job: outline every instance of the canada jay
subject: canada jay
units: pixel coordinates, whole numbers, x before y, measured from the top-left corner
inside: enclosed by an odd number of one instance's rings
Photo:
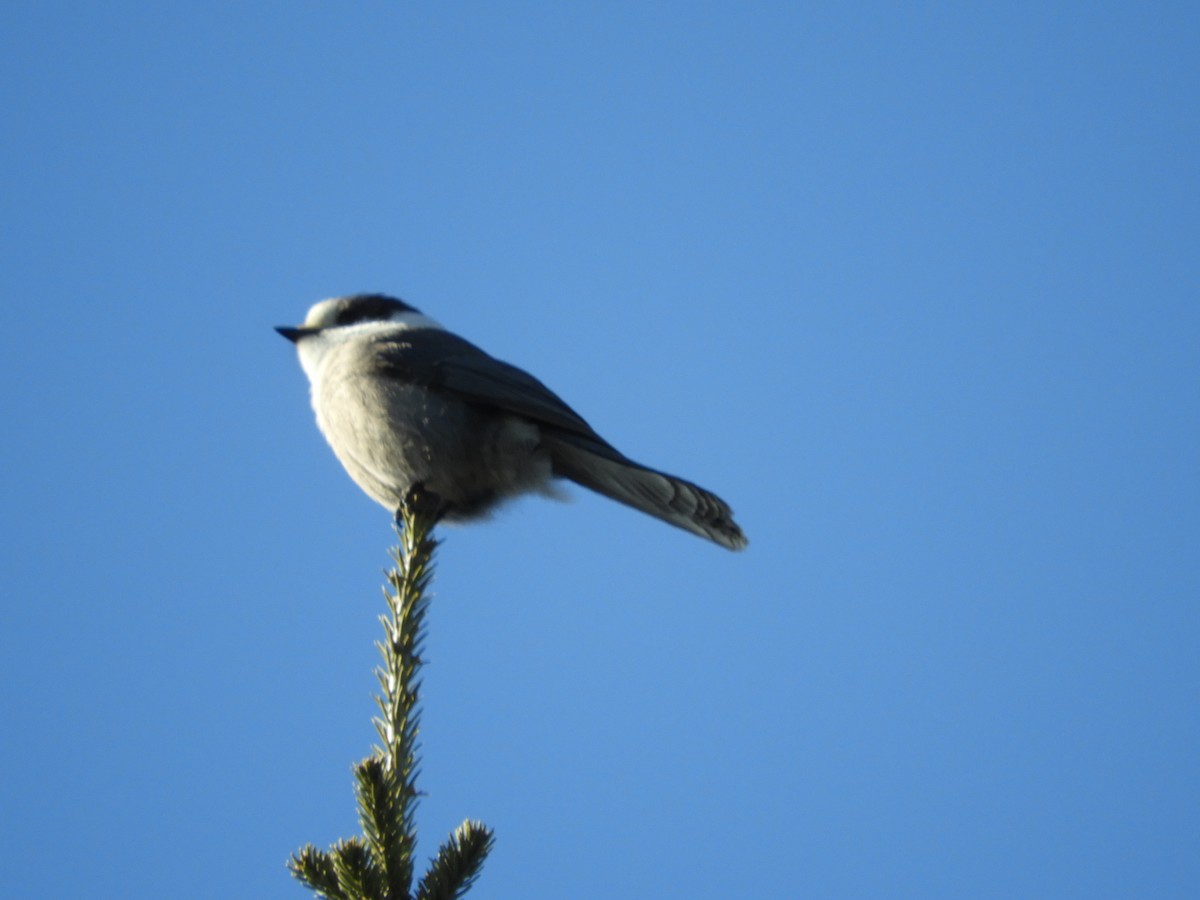
[[[414,488],[435,496],[441,518],[458,522],[482,517],[503,501],[530,491],[553,495],[552,478],[562,477],[735,551],[748,544],[728,505],[717,496],[689,482],[635,463],[609,444],[555,394],[526,372],[496,359],[399,300],[378,293],[328,299],[313,305],[301,327],[279,327],[278,332],[295,344],[310,385],[318,426],[350,476],[370,497],[394,512]]]

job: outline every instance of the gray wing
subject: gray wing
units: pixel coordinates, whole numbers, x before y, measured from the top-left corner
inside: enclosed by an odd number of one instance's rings
[[[380,339],[375,348],[374,359],[377,369],[390,377],[434,389],[455,393],[468,402],[512,413],[551,427],[593,445],[593,451],[606,450],[623,460],[623,456],[597,434],[586,421],[540,381],[521,369],[494,358],[478,347],[452,333],[435,329],[413,329],[400,336]]]

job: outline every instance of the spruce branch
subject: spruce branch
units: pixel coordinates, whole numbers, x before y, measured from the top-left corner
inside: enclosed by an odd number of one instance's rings
[[[376,698],[379,714],[373,721],[380,740],[369,757],[355,765],[356,793],[363,836],[339,842],[328,853],[307,845],[287,862],[292,874],[319,896],[335,900],[411,900],[416,842],[415,813],[419,795],[417,790],[420,680],[425,619],[437,541],[430,535],[439,518],[437,498],[415,488],[396,513],[396,526],[400,544],[391,551],[393,566],[388,572],[384,595],[388,611],[380,617],[385,639],[375,643],[383,662],[375,671],[381,689]],[[491,831],[479,822],[465,821],[448,839],[421,880],[417,895],[422,900],[453,900],[463,895],[477,877],[494,839]]]
[[[493,845],[492,831],[481,823],[468,820],[463,822],[441,847],[429,870],[422,879],[416,895],[417,900],[456,900],[466,892],[478,876],[484,860]]]
[[[387,768],[380,757],[372,756],[359,763],[355,768],[360,822],[372,856],[378,861],[390,897],[407,898],[411,886],[413,874],[413,858],[416,840],[412,811],[415,801],[406,808],[397,800],[404,796],[404,788]]]
[[[340,842],[335,846],[331,855],[340,887],[352,898],[364,900],[385,900],[386,896],[382,889],[382,882],[367,845],[359,838],[351,838]]]
[[[342,889],[333,860],[329,853],[319,850],[310,844],[291,857],[288,864],[294,876],[313,890],[318,896],[333,900],[352,900]]]

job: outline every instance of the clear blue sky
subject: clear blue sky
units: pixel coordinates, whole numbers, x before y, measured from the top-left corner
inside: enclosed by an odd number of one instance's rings
[[[446,530],[429,628],[421,856],[468,815],[494,826],[499,842],[472,897],[1192,898],[1200,889],[1200,9],[1195,3],[817,4],[785,3],[288,3],[247,4],[9,3],[0,12],[4,280],[0,822],[9,897],[305,897],[283,869],[289,852],[356,832],[350,765],[369,750],[380,577],[392,539],[387,514],[358,493],[318,436],[293,350],[273,332],[322,297],[365,290],[390,291],[548,383],[629,456],[708,485],[733,504],[752,544],[736,556],[580,490],[569,504],[524,500],[482,527]]]

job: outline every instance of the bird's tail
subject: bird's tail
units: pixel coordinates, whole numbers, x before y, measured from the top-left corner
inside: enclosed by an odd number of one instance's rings
[[[555,473],[603,495],[733,550],[743,549],[749,543],[734,519],[731,508],[717,496],[685,480],[644,467],[624,457],[610,447],[570,436],[550,436],[543,433],[543,441],[550,452]]]

